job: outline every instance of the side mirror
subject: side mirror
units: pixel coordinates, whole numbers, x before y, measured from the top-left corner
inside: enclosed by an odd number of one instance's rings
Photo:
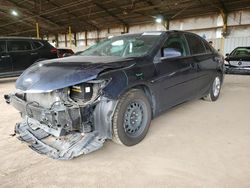
[[[68,57],[73,55],[70,53],[65,53],[61,56],[64,57]]]
[[[182,56],[182,53],[176,49],[172,48],[164,48],[163,51],[163,57],[160,59],[165,59],[178,57]]]
[[[224,56],[226,56],[225,59],[227,62],[229,59],[229,55],[231,54],[228,53]]]
[[[228,57],[230,54],[228,53],[224,56]]]

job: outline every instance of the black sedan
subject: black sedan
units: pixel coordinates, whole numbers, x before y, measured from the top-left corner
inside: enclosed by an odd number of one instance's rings
[[[89,153],[102,147],[105,140],[110,139],[122,145],[131,146],[141,142],[146,135],[152,119],[164,111],[174,106],[189,100],[203,98],[215,102],[219,97],[223,78],[224,58],[202,38],[191,33],[176,31],[168,31],[166,32],[147,32],[136,34],[128,34],[106,39],[84,51],[79,55],[58,59],[39,62],[28,69],[20,76],[16,83],[16,92],[5,96],[6,102],[11,104],[21,112],[23,121],[16,125],[15,130],[20,140],[27,142],[30,147],[39,153],[58,159],[70,159],[79,155]]]
[[[250,47],[237,47],[237,48],[233,50],[230,54],[226,54],[226,63],[225,65],[226,69],[226,73],[239,74],[250,74]]]

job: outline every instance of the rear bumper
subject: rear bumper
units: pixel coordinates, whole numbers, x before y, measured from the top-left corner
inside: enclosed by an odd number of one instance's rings
[[[250,67],[239,67],[227,65],[225,65],[225,73],[230,74],[250,74]]]

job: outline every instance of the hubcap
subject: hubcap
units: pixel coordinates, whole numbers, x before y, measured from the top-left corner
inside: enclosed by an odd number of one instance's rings
[[[219,94],[221,86],[221,82],[219,77],[217,76],[214,81],[213,84],[213,94],[216,98]]]
[[[134,137],[140,135],[146,125],[145,118],[146,120],[145,113],[146,107],[143,101],[132,101],[128,106],[125,112],[124,121],[124,127],[125,133],[129,136]]]

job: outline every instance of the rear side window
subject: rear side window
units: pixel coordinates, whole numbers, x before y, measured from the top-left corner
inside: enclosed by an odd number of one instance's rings
[[[43,45],[41,42],[37,41],[33,41],[33,48],[36,49],[41,48]]]
[[[204,46],[202,41],[196,36],[191,34],[185,34],[185,36],[189,45],[190,51],[192,55],[202,54],[206,53],[206,50]]]
[[[31,44],[27,41],[8,41],[7,46],[8,44],[8,51],[26,51],[31,50]]]
[[[212,48],[208,42],[204,41],[203,41],[206,51],[206,53],[212,53],[213,52],[211,48]]]
[[[0,41],[0,52],[5,52],[6,50],[6,42],[4,41]]]

